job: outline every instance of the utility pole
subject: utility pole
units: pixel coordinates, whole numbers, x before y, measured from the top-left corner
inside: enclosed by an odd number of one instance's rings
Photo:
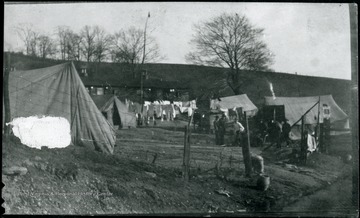
[[[142,60],[143,70],[145,67],[144,66],[145,62],[146,48],[146,33],[148,20],[150,17],[150,12],[148,12],[148,15],[146,19],[144,31],[144,38],[143,55]],[[141,105],[141,116],[143,116],[143,103],[144,105],[143,98],[143,83],[144,71],[141,71],[141,103],[140,101]],[[147,70],[145,69],[145,73],[147,74]]]
[[[143,103],[144,105],[143,98],[143,91],[144,93],[143,88],[143,81],[144,83],[143,79],[144,75],[144,71],[141,71],[141,77],[140,75],[141,79],[141,102],[140,102],[142,106],[141,107],[141,114],[143,111]]]
[[[146,48],[145,50],[146,46],[146,34],[147,26],[148,18],[150,18],[150,12],[148,12],[148,16],[146,20],[144,32],[144,42],[143,53],[142,64],[144,64],[145,60],[145,54]]]

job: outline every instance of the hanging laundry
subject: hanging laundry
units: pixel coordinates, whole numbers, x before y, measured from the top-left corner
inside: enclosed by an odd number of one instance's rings
[[[182,107],[190,107],[190,102],[188,101],[184,102],[182,102]]]
[[[175,115],[176,116],[180,114],[181,112],[180,107],[176,105],[174,105]]]
[[[183,113],[188,112],[188,107],[179,107],[180,112]]]
[[[173,121],[176,116],[176,112],[174,104],[171,104],[171,111],[172,109],[171,114],[172,116],[171,117]]]
[[[193,110],[190,106],[188,109],[188,115],[190,118],[191,114],[192,116]]]
[[[316,140],[315,137],[310,134],[309,135],[308,133],[307,138],[308,151],[312,152],[316,150],[317,146]]]
[[[156,111],[157,118],[161,117],[162,112],[161,105],[154,105],[155,113]]]
[[[148,114],[151,118],[152,117],[154,116],[155,108],[153,104],[150,104],[148,110]]]
[[[160,104],[165,105],[170,105],[170,101],[166,100],[160,102],[162,103]]]
[[[142,115],[146,117],[148,116],[148,106],[145,106],[144,104],[143,109]]]
[[[182,107],[182,102],[178,101],[174,101],[173,104],[178,107]]]
[[[196,100],[192,100],[191,102],[190,100],[190,107],[194,109],[197,109],[196,104]]]

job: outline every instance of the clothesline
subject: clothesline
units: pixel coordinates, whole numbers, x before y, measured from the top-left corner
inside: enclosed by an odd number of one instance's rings
[[[188,112],[188,116],[191,116],[195,108],[196,109],[197,109],[195,100],[189,101],[173,101],[172,104],[169,100],[149,102],[151,101],[145,101],[143,106],[139,103],[130,101],[126,99],[125,102],[129,110],[129,111],[133,112],[137,114],[142,114],[142,116],[146,116],[153,117],[151,116],[162,117],[163,114],[167,117],[172,117],[172,118],[176,117],[179,113],[184,113]]]

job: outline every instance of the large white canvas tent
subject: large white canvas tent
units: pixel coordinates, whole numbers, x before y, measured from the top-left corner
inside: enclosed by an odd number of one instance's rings
[[[119,125],[119,127],[124,128],[131,128],[131,127],[135,128],[136,126],[136,117],[135,113],[129,111],[128,107],[123,103],[114,95],[103,95],[101,96],[93,96],[93,99],[95,103],[98,107],[101,112],[105,115],[108,121],[111,125],[115,126]]]
[[[27,117],[36,115],[62,117],[69,121],[71,129],[71,138],[72,144],[87,147],[99,151],[112,154],[116,140],[115,131],[98,109],[83,84],[72,62],[45,68],[25,71],[12,71],[9,75],[9,93],[11,120],[18,117]]]
[[[265,105],[284,105],[285,111],[285,116],[291,126],[296,123],[306,112],[319,101],[319,96],[311,96],[309,97],[276,97],[275,99],[272,97],[265,97]],[[309,125],[313,125],[318,123],[318,112],[320,117],[319,123],[323,123],[324,115],[324,108],[330,108],[330,123],[344,126],[348,123],[347,121],[348,117],[344,111],[339,107],[331,95],[324,95],[320,97],[320,103],[314,107],[306,114],[304,124]],[[295,139],[300,138],[300,133],[298,128],[293,128],[292,132]],[[297,126],[301,124],[301,120],[298,124]]]

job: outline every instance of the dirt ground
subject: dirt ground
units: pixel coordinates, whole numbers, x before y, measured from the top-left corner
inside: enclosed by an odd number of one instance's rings
[[[190,181],[186,183],[182,180],[183,147],[184,135],[183,128],[186,122],[175,122],[171,124],[165,121],[157,125],[141,128],[117,130],[117,143],[113,156],[93,151],[77,146],[72,146],[62,149],[32,149],[15,140],[7,143],[3,141],[3,158],[2,167],[21,166],[27,168],[28,172],[24,175],[11,176],[2,174],[2,180],[5,185],[2,192],[6,214],[160,214],[231,215],[284,213],[284,208],[294,208],[299,211],[315,209],[297,202],[311,202],[310,198],[321,190],[325,192],[334,184],[340,183],[350,191],[352,185],[348,181],[352,169],[350,164],[333,154],[329,155],[317,153],[310,156],[306,167],[285,163],[287,156],[292,148],[286,147],[279,149],[271,148],[265,151],[258,147],[252,147],[251,152],[263,156],[265,161],[265,172],[270,178],[270,188],[266,191],[257,190],[256,183],[257,176],[245,177],[241,147],[223,147],[214,145],[214,136],[200,133],[191,133],[191,158]],[[340,144],[345,153],[351,145]],[[351,140],[340,139],[346,143]]]

